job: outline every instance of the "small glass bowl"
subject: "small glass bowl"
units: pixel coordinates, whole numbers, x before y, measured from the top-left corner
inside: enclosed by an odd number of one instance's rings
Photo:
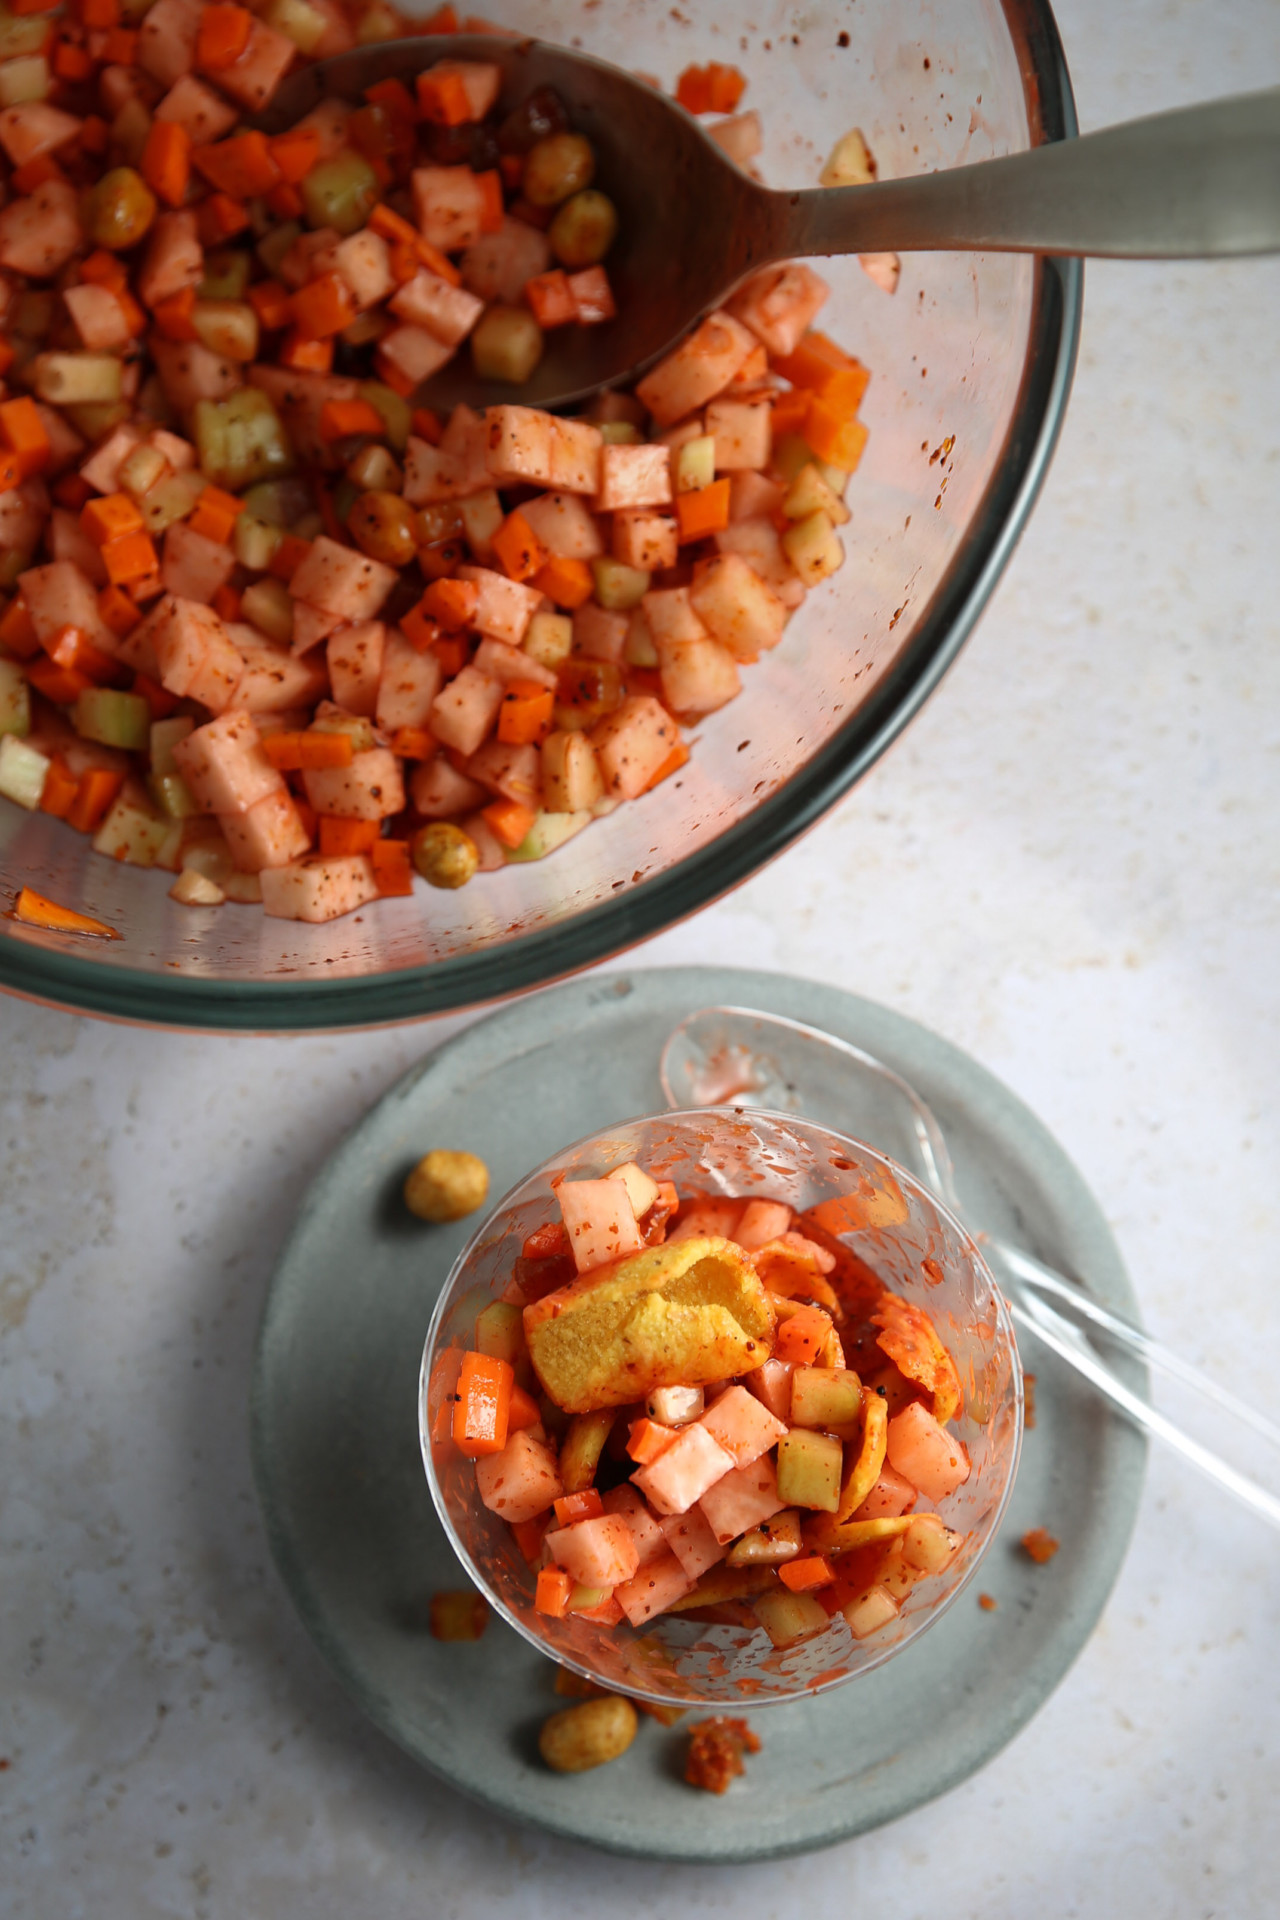
[[[902,1168],[868,1147],[825,1128],[783,1114],[694,1111],[633,1119],[575,1143],[539,1166],[507,1194],[460,1254],[437,1303],[425,1344],[419,1394],[420,1443],[431,1493],[444,1527],[466,1570],[499,1614],[531,1644],[583,1677],[651,1703],[740,1709],[808,1697],[880,1666],[939,1618],[972,1578],[1001,1521],[1016,1472],[1023,1426],[1022,1375],[1010,1315],[974,1242],[951,1213]],[[678,1614],[658,1616],[642,1630],[540,1614],[533,1606],[534,1579],[507,1524],[481,1504],[472,1461],[432,1432],[450,1384],[449,1352],[473,1346],[476,1315],[507,1288],[523,1240],[534,1228],[559,1218],[550,1176],[601,1177],[632,1160],[681,1189],[786,1200],[799,1213],[825,1204],[823,1222],[896,1293],[927,1310],[959,1369],[965,1404],[953,1427],[970,1452],[971,1478],[936,1510],[966,1541],[945,1572],[915,1585],[894,1622],[860,1641],[837,1612],[826,1631],[777,1650],[762,1628],[694,1622]]]

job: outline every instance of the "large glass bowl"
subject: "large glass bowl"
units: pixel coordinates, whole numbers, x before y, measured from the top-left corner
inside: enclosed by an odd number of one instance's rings
[[[440,1296],[427,1333],[419,1392],[419,1440],[433,1499],[451,1542],[472,1579],[507,1622],[531,1644],[588,1679],[651,1701],[741,1708],[803,1698],[871,1671],[901,1651],[940,1617],[970,1581],[999,1526],[1014,1481],[1022,1435],[1023,1385],[1012,1321],[975,1243],[956,1219],[903,1168],[863,1144],[790,1115],[699,1110],[630,1120],[568,1147],[509,1192],[460,1254]],[[893,1623],[858,1640],[838,1612],[824,1631],[778,1650],[761,1627],[696,1623],[677,1614],[658,1615],[642,1630],[598,1625],[579,1617],[553,1618],[533,1608],[534,1578],[509,1527],[481,1503],[474,1466],[448,1438],[448,1398],[456,1381],[458,1351],[473,1347],[477,1313],[504,1294],[523,1240],[534,1228],[559,1217],[550,1177],[598,1178],[633,1160],[680,1189],[785,1199],[799,1212],[822,1207],[821,1219],[893,1292],[927,1310],[957,1365],[965,1397],[952,1428],[970,1452],[971,1477],[935,1509],[965,1540],[945,1571],[914,1586]]]
[[[741,697],[697,726],[693,756],[682,772],[542,861],[483,876],[454,895],[422,888],[320,928],[270,919],[251,906],[192,911],[169,901],[167,876],[111,864],[66,825],[0,800],[0,877],[9,896],[24,882],[113,924],[123,938],[94,944],[0,920],[0,986],[96,1013],[189,1026],[281,1029],[385,1023],[472,1004],[562,976],[650,935],[733,887],[815,822],[891,742],[953,659],[1000,575],[1035,496],[1057,434],[1074,364],[1082,280],[1079,264],[1016,256],[939,254],[908,257],[896,295],[885,296],[851,258],[824,266],[835,289],[820,324],[873,370],[863,410],[871,440],[850,490],[845,567],[808,598],[779,647],[746,673]],[[734,0],[694,15],[653,0],[491,0],[495,19],[655,74],[668,87],[688,63],[719,59],[741,67],[766,129],[762,176],[775,187],[812,185],[834,140],[861,126],[885,177],[979,160],[1075,133],[1072,98],[1055,24],[1044,0],[957,0],[942,10],[923,0],[829,0],[815,8]]]

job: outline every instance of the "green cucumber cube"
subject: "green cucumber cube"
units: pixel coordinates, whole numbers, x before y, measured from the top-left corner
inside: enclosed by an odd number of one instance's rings
[[[506,854],[509,862],[525,862],[544,858],[589,825],[593,817],[589,809],[572,812],[543,812],[538,815],[529,831],[519,846]]]
[[[38,809],[50,763],[50,759],[11,731],[0,736],[0,795],[30,810]]]
[[[149,748],[152,718],[150,705],[142,695],[95,686],[83,690],[77,696],[72,718],[76,730],[82,737],[113,748],[140,752]]]
[[[793,1427],[777,1444],[777,1479],[778,1495],[786,1505],[830,1512],[838,1509],[843,1461],[843,1449],[840,1440],[829,1434]]]
[[[640,603],[650,584],[650,572],[630,567],[607,556],[591,560],[595,583],[595,596],[599,604],[607,610],[628,612]]]
[[[0,734],[26,736],[30,730],[30,700],[28,684],[22,670],[16,662],[0,657]]]
[[[790,1420],[795,1427],[820,1430],[850,1440],[859,1437],[862,1391],[858,1375],[850,1370],[819,1367],[797,1367],[792,1375]]]

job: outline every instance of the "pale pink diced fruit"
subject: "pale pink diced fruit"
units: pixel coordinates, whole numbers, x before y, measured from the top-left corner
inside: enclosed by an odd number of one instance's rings
[[[162,686],[179,697],[195,699],[215,713],[224,713],[230,706],[245,664],[214,610],[191,600],[168,596],[161,603],[161,615],[150,634]]]
[[[397,629],[391,629],[386,638],[374,711],[377,725],[391,732],[403,728],[425,728],[429,723],[432,704],[441,687],[443,672],[438,656],[430,651],[420,651],[412,646]]]
[[[54,507],[45,532],[47,548],[54,562],[64,561],[73,564],[98,588],[107,585],[107,575],[100,549],[88,538],[80,524],[78,516],[62,508]]]
[[[504,696],[504,684],[468,664],[437,695],[431,705],[430,729],[442,744],[468,756],[476,751],[493,727]]]
[[[804,601],[806,589],[782,546],[778,529],[765,514],[771,509],[757,509],[753,517],[732,517],[730,526],[713,536],[721,554],[737,554],[750,566],[790,612]]]
[[[596,519],[584,501],[575,494],[567,491],[556,491],[543,494],[521,504],[521,512],[532,530],[549,552],[559,557],[589,560],[604,553],[605,545]]]
[[[760,1525],[782,1509],[785,1503],[778,1494],[776,1472],[771,1458],[765,1454],[723,1476],[702,1496],[700,1507],[718,1542],[724,1545]]]
[[[629,617],[625,614],[608,610],[592,600],[573,611],[573,655],[622,665],[629,628]]]
[[[678,528],[675,519],[638,508],[615,510],[611,532],[612,556],[623,564],[648,572],[675,566],[678,559]]]
[[[403,811],[405,800],[401,763],[389,747],[376,747],[354,754],[350,766],[305,772],[303,778],[308,800],[318,813],[353,819],[379,820]]]
[[[235,704],[249,713],[285,713],[296,710],[310,711],[329,691],[329,681],[323,656],[304,658],[293,655],[287,646],[275,644],[246,623],[231,623],[226,629],[243,662],[243,671],[235,689]]]
[[[308,850],[311,843],[290,794],[282,788],[268,794],[243,813],[230,813],[219,816],[219,822],[235,863],[243,871],[255,873],[299,860]]]
[[[786,489],[782,484],[761,473],[735,472],[730,481],[730,521],[735,523],[754,518],[767,517],[780,510]]]
[[[644,1242],[625,1188],[619,1183],[606,1178],[595,1180],[562,1180],[555,1189],[578,1273],[587,1272],[642,1249]]]
[[[916,1487],[891,1465],[886,1462],[876,1483],[853,1516],[855,1520],[898,1517],[911,1511],[915,1504],[918,1496]]]
[[[637,1220],[641,1220],[658,1200],[660,1192],[659,1184],[633,1160],[611,1171],[607,1177],[624,1184]],[[682,1389],[687,1393],[702,1393],[700,1389]]]
[[[792,1208],[786,1203],[756,1199],[747,1202],[733,1236],[737,1243],[749,1251],[760,1248],[789,1230],[793,1214]]]
[[[682,1208],[675,1227],[668,1232],[667,1241],[692,1237],[716,1237],[733,1239],[743,1203],[737,1199],[709,1197],[692,1201]]]
[[[649,590],[643,595],[642,606],[656,644],[660,649],[664,642],[686,642],[708,638],[707,630],[693,608],[688,587]]]
[[[619,1516],[629,1528],[636,1546],[641,1569],[666,1555],[669,1550],[662,1527],[633,1485],[623,1484],[608,1491],[601,1497],[605,1512]]]
[[[124,462],[145,437],[139,429],[129,424],[122,424],[96,448],[80,469],[82,476],[90,486],[103,493],[117,491],[119,471]]]
[[[226,397],[242,384],[239,364],[215,353],[198,341],[169,341],[152,334],[149,344],[166,398],[178,413],[185,415],[201,401],[215,402]]]
[[[326,650],[333,700],[348,713],[372,718],[376,710],[385,649],[386,629],[381,621],[366,621],[339,628],[328,640]]]
[[[668,1546],[692,1581],[725,1558],[725,1546],[717,1540],[700,1506],[695,1505],[683,1514],[664,1516],[660,1523]]]
[[[389,262],[389,249],[384,237],[366,228],[348,236],[332,249],[332,266],[346,283],[357,305],[362,311],[374,306],[387,295],[395,284]]]
[[[378,887],[371,863],[365,855],[319,856],[278,868],[265,869],[260,876],[264,912],[271,916],[317,924],[339,917],[373,901],[378,895]]]
[[[152,307],[200,281],[203,276],[203,250],[199,239],[195,212],[189,208],[160,214],[151,228],[146,251],[137,282],[139,296],[145,305]]]
[[[44,101],[32,100],[0,110],[0,142],[15,170],[44,153],[52,153],[79,134],[82,121]]]
[[[61,474],[68,466],[76,463],[85,449],[85,442],[58,409],[43,402],[37,401],[37,411],[50,443],[48,461],[44,471],[45,475]]]
[[[78,193],[69,183],[61,179],[46,181],[29,196],[16,199],[0,212],[0,266],[41,280],[56,274],[82,243]]]
[[[469,247],[480,236],[485,210],[484,194],[477,177],[467,166],[417,168],[411,174],[411,186],[419,229],[429,243],[446,253]]]
[[[195,63],[195,51],[202,9],[201,0],[157,0],[142,19],[137,52],[137,63],[146,72],[166,86],[171,86],[184,74],[191,72]]]
[[[479,1457],[475,1463],[476,1479],[482,1503],[512,1525],[518,1525],[546,1511],[563,1492],[554,1454],[546,1444],[535,1439],[523,1428],[512,1433],[501,1453]]]
[[[695,716],[715,711],[735,697],[742,687],[737,661],[728,649],[709,637],[686,641],[662,641],[657,646],[663,702],[676,714]]]
[[[252,112],[258,112],[267,106],[295,58],[297,50],[294,41],[255,18],[251,25],[246,49],[231,66],[218,68],[216,79],[221,89]]]
[[[44,566],[28,570],[19,575],[18,588],[41,643],[51,639],[65,626],[74,626],[96,644],[107,638],[107,650],[111,650],[109,635],[102,621],[93,587],[84,573],[70,561],[60,560]]]
[[[678,347],[639,382],[635,393],[660,427],[668,426],[696,411],[722,391],[757,345],[756,336],[729,313],[718,311],[711,315]]]
[[[678,744],[680,730],[664,706],[650,694],[629,696],[617,710],[598,723],[591,736],[608,794],[627,799],[638,797]]]
[[[230,712],[196,729],[173,747],[174,762],[201,809],[218,814],[243,814],[266,796],[283,789],[285,782],[264,754],[258,729],[246,712]]]
[[[207,85],[189,72],[179,77],[153,111],[155,120],[172,122],[185,127],[194,145],[208,144],[217,140],[234,126],[238,117],[235,110]]]
[[[509,744],[494,739],[485,743],[466,763],[466,773],[494,793],[536,810],[541,799],[541,761],[538,748],[531,743]]]
[[[728,1389],[702,1414],[700,1423],[717,1443],[732,1457],[737,1468],[745,1467],[768,1451],[788,1430],[786,1421],[771,1413],[761,1400],[741,1385],[735,1384]]]
[[[501,228],[494,233],[480,235],[468,249],[461,263],[463,284],[483,301],[496,301],[509,305],[519,304],[526,282],[544,273],[551,264],[550,244],[544,232],[505,214]]]
[[[669,448],[660,444],[612,445],[603,446],[601,454],[600,487],[594,503],[598,511],[650,507],[669,503],[672,497]]]
[[[831,292],[829,286],[804,262],[795,261],[761,270],[734,295],[729,304],[729,311],[747,326],[771,354],[780,359],[792,354]]]
[[[478,631],[518,647],[524,638],[530,619],[544,598],[539,591],[486,568],[462,566],[457,569],[457,578],[474,583],[478,590],[478,601],[472,623]]]
[[[228,582],[236,567],[235,555],[231,548],[194,530],[183,521],[172,524],[165,534],[161,564],[161,576],[166,590],[182,598],[206,604],[211,602],[218,589]]]
[[[382,336],[378,343],[379,353],[411,388],[429,378],[452,358],[455,349],[421,326],[404,324]]]
[[[291,595],[343,620],[352,622],[374,618],[399,577],[397,571],[321,534],[312,542],[309,552],[293,574],[290,584]]]
[[[554,489],[580,495],[595,495],[600,486],[603,437],[598,427],[590,422],[553,417],[551,432],[551,484]]]
[[[662,1557],[642,1566],[631,1580],[614,1588],[614,1596],[630,1624],[637,1628],[664,1611],[690,1591],[695,1582],[674,1553],[666,1549]]]
[[[935,1503],[946,1498],[968,1479],[971,1470],[967,1451],[962,1442],[943,1427],[926,1408],[914,1401],[888,1422],[887,1453],[889,1464],[927,1499]]]
[[[89,283],[66,288],[63,296],[83,347],[91,352],[116,352],[127,346],[132,338],[129,318],[121,302],[109,288]]]
[[[758,472],[769,465],[772,452],[772,407],[767,401],[746,402],[723,397],[710,403],[706,412],[706,432],[715,438],[715,464],[717,473],[744,471]]]
[[[786,607],[739,553],[723,553],[709,564],[689,592],[692,606],[712,637],[718,640],[739,660],[754,660],[760,653],[777,645],[788,617]]]
[[[743,1383],[771,1414],[783,1421],[789,1420],[791,1401],[793,1364],[770,1357],[759,1368],[744,1376]]]
[[[410,777],[409,788],[412,805],[425,819],[452,818],[486,804],[488,797],[487,789],[457,770],[442,753],[416,765]]]
[[[607,1513],[596,1517],[584,1519],[546,1533],[545,1544],[555,1562],[583,1586],[612,1588],[631,1579],[639,1567],[639,1552],[629,1527],[622,1517]]]
[[[501,70],[495,63],[452,59],[446,58],[435,63],[427,71],[437,76],[453,76],[460,81],[467,99],[469,121],[483,120],[497,100],[501,82]]]
[[[555,672],[518,648],[490,636],[482,640],[475,653],[473,663],[478,670],[503,683],[518,680],[539,684],[551,690],[558,686],[558,677]]]
[[[471,331],[483,310],[483,302],[463,288],[453,286],[441,277],[424,268],[412,280],[401,286],[389,302],[390,310],[407,322],[425,329],[437,340],[450,347],[458,345]]]
[[[699,1422],[678,1430],[675,1440],[654,1461],[631,1476],[633,1482],[660,1514],[684,1515],[698,1502],[712,1485],[735,1467],[733,1458]]]
[[[489,474],[501,485],[521,482],[550,487],[552,471],[552,416],[543,410],[517,405],[501,405],[488,409],[487,467]]]
[[[306,655],[319,643],[345,623],[339,615],[323,611],[295,598],[293,606],[293,630],[290,643],[292,653],[299,657]]]

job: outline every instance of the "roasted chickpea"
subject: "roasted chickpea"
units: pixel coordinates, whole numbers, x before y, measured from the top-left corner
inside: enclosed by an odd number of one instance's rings
[[[528,153],[521,183],[522,194],[532,205],[540,207],[556,206],[589,185],[594,175],[595,157],[590,143],[581,135],[564,132],[554,134],[537,142]]]
[[[518,385],[529,379],[541,358],[543,343],[543,334],[533,314],[526,309],[495,305],[485,311],[471,334],[472,359],[476,373],[482,378]]]
[[[489,1178],[487,1166],[480,1158],[466,1151],[436,1149],[423,1156],[404,1182],[403,1195],[406,1205],[417,1217],[436,1224],[461,1219],[483,1205],[488,1193]]]
[[[359,495],[351,508],[347,521],[348,530],[358,546],[371,559],[396,567],[403,567],[412,560],[417,548],[417,516],[401,496],[386,490],[370,490]]]
[[[555,258],[564,267],[572,271],[598,264],[605,258],[617,233],[618,215],[612,201],[598,190],[587,189],[575,194],[561,205],[548,231],[548,238]]]
[[[411,854],[416,870],[432,886],[454,890],[464,885],[473,877],[479,866],[479,851],[473,839],[461,828],[449,822],[437,821],[418,829],[411,842]]]
[[[588,1770],[616,1759],[629,1748],[635,1737],[638,1724],[636,1712],[630,1701],[619,1695],[607,1694],[553,1714],[543,1725],[539,1735],[539,1751],[545,1763],[555,1771],[570,1773]]]
[[[112,251],[126,250],[137,244],[150,229],[157,211],[157,200],[138,172],[128,166],[109,170],[94,186],[89,196],[86,223],[89,236],[96,245]]]

